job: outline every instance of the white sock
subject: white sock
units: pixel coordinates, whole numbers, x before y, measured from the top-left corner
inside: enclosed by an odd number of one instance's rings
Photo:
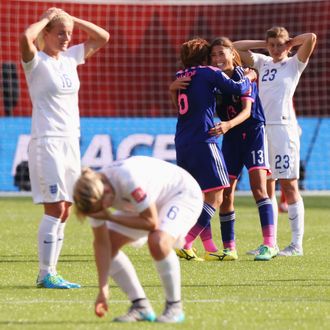
[[[278,222],[278,205],[276,196],[274,193],[274,195],[271,199],[273,211],[274,217],[274,243],[276,247],[277,245],[277,240]]]
[[[60,222],[58,226],[57,235],[57,241],[56,246],[55,259],[54,263],[56,268],[63,244],[64,238],[64,232],[66,224],[66,222]]]
[[[61,220],[48,215],[44,215],[39,226],[38,237],[39,269],[40,267],[39,279],[43,279],[47,274],[52,272],[55,267],[55,258],[56,252],[57,236],[58,226]]]
[[[134,267],[128,257],[120,250],[117,255],[112,259],[109,272],[109,275],[127,295],[131,301],[139,299],[146,298],[146,295],[138,278]]]
[[[167,303],[168,302],[175,302],[181,300],[181,281],[180,264],[175,252],[172,249],[168,256],[160,261],[154,261],[157,270],[164,288]]]
[[[303,238],[304,232],[304,206],[303,199],[300,199],[299,201],[293,204],[289,204],[288,207],[288,215],[290,223],[292,235],[292,243],[298,246],[298,247],[302,247]]]

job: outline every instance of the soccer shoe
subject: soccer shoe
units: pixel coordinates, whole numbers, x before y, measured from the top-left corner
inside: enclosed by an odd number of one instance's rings
[[[235,250],[231,250],[228,248],[226,248],[219,253],[215,252],[210,252],[206,251],[204,256],[204,260],[207,261],[230,261],[237,260],[238,258],[237,251]]]
[[[167,301],[163,314],[158,317],[157,316],[156,322],[165,323],[180,323],[184,321],[185,317],[182,309],[182,305],[181,302],[169,303]]]
[[[246,254],[249,255],[258,255],[259,253],[259,251],[262,246],[261,244],[260,246],[259,246],[255,249],[247,251]]]
[[[57,289],[70,289],[70,287],[68,283],[62,281],[62,279],[58,277],[58,275],[47,274],[41,281],[38,277],[36,284],[37,288]]]
[[[113,321],[116,322],[130,322],[147,321],[152,322],[156,320],[156,316],[148,300],[144,299],[132,304],[127,313],[114,319]]]
[[[302,248],[295,245],[296,244],[291,243],[291,244],[282,250],[278,253],[278,256],[283,256],[287,257],[294,256],[303,256],[303,250]]]
[[[81,288],[81,285],[79,284],[70,282],[64,279],[63,278],[61,275],[57,275],[57,276],[62,282],[67,284],[69,287],[70,288]]]
[[[258,255],[260,250],[260,248],[264,245],[260,245],[260,246],[253,250],[250,250],[245,253],[248,255]],[[279,249],[278,245],[274,245],[276,246],[274,247],[278,254],[279,251]]]
[[[189,261],[203,261],[205,260],[197,256],[196,251],[197,250],[193,248],[189,249],[185,249],[181,248],[183,249],[175,249],[177,256],[181,258],[185,259]]]
[[[276,256],[278,252],[276,248],[275,247],[273,248],[266,245],[261,245],[259,250],[259,254],[256,255],[254,259],[256,261],[268,261],[275,257],[277,257]]]

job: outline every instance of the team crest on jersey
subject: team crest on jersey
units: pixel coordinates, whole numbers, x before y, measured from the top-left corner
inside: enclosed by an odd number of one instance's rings
[[[131,193],[132,196],[137,203],[139,203],[143,201],[146,197],[147,196],[145,192],[144,192],[142,188],[139,187],[137,188],[133,191]]]
[[[53,184],[55,185],[50,185],[49,188],[49,190],[51,194],[55,194],[59,191],[58,190],[57,184]]]

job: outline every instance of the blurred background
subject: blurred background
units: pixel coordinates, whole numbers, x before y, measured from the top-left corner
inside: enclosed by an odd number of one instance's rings
[[[79,103],[81,116],[81,148],[83,164],[97,168],[117,159],[136,154],[144,154],[175,162],[174,137],[176,118],[176,111],[169,98],[168,87],[179,67],[178,57],[181,44],[192,37],[199,36],[211,41],[214,37],[227,36],[233,41],[243,39],[264,39],[266,30],[274,26],[284,26],[292,36],[307,32],[315,32],[318,38],[317,46],[302,76],[294,97],[294,102],[299,123],[302,129],[301,142],[301,189],[312,191],[330,191],[330,108],[328,104],[330,34],[330,1],[270,1],[266,0],[226,1],[138,1],[0,1],[0,43],[0,192],[5,193],[29,190],[27,167],[27,149],[30,131],[31,105],[20,60],[18,41],[19,36],[29,24],[35,22],[46,9],[54,6],[62,8],[70,14],[93,22],[108,30],[112,36],[109,43],[79,69],[81,84]],[[244,172],[237,188],[242,191],[249,190],[248,175]],[[83,33],[77,29],[74,33],[73,44],[83,41]]]

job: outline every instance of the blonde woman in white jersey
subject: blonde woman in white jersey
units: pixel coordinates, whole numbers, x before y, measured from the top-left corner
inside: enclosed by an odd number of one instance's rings
[[[108,288],[109,275],[127,295],[132,303],[128,313],[115,319],[120,322],[153,321],[164,323],[178,323],[184,321],[184,316],[181,300],[181,285],[180,264],[173,247],[180,248],[184,245],[184,239],[189,230],[196,222],[202,210],[203,204],[203,195],[198,183],[190,174],[180,167],[158,159],[142,156],[135,156],[124,160],[115,162],[98,173],[91,170],[85,170],[76,183],[74,191],[74,200],[78,214],[91,216],[90,223],[92,227],[94,236],[94,252],[98,275],[99,292],[95,304],[95,314],[100,317],[104,316],[108,309],[107,300],[109,295]],[[121,249],[124,245],[132,243],[137,247],[146,242],[163,287],[166,301],[164,312],[157,319],[140,283],[134,268],[131,262]],[[111,207],[117,210],[112,213]]]
[[[85,59],[93,55],[98,49],[106,44],[109,38],[108,32],[92,23],[72,16],[58,8],[50,8],[43,14],[39,20],[28,27],[20,37],[20,48],[23,66],[33,107],[31,139],[28,152],[31,185],[34,203],[43,204],[44,212],[39,228],[38,235],[39,272],[37,280],[37,287],[64,289],[77,288],[81,285],[66,281],[56,272],[56,267],[63,243],[65,223],[69,216],[70,208],[72,204],[72,192],[74,184],[81,172],[79,139],[80,131],[78,100],[78,92],[80,84],[77,72],[77,66],[84,63]],[[74,26],[79,28],[87,34],[87,41],[69,48]]]
[[[314,33],[305,33],[290,39],[287,29],[280,27],[274,27],[267,31],[265,41],[257,40],[244,40],[234,42],[234,46],[238,51],[244,63],[249,66],[256,68],[259,72],[259,95],[264,109],[266,120],[266,130],[272,176],[268,182],[268,193],[273,202],[273,207],[277,220],[278,210],[275,192],[275,180],[279,179],[288,203],[288,214],[292,235],[291,244],[279,252],[279,256],[303,256],[304,216],[304,204],[298,188],[300,153],[300,146],[298,125],[293,105],[293,96],[302,73],[306,66],[315,46],[317,38]],[[261,49],[262,47],[268,50],[269,56],[249,51],[253,49]],[[294,47],[298,47],[296,54],[289,58],[290,50]],[[255,249],[251,253],[257,253]]]

